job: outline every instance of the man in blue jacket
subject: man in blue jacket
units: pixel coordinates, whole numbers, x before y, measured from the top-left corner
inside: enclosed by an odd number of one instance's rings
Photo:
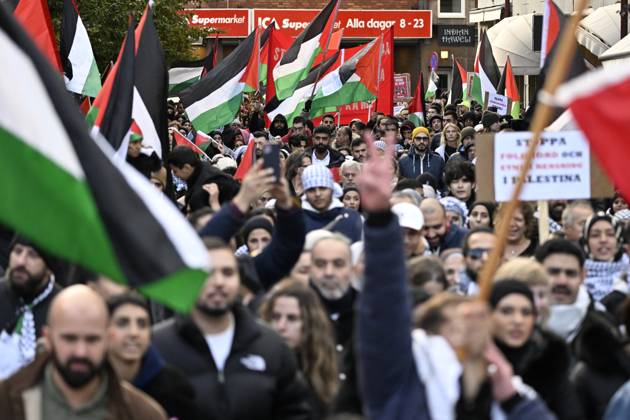
[[[431,150],[429,146],[430,142],[429,132],[427,128],[423,127],[416,127],[412,133],[412,144],[408,153],[400,159],[399,164],[400,175],[405,178],[414,179],[426,172],[430,173],[433,177],[441,183],[443,177],[444,161],[441,156]]]
[[[403,420],[433,419],[426,392],[427,386],[420,378],[415,356],[423,350],[412,344],[410,303],[406,280],[405,264],[402,234],[396,218],[389,208],[390,188],[389,170],[386,160],[372,159],[365,166],[361,182],[362,206],[368,213],[365,231],[365,282],[358,309],[358,332],[357,353],[366,417],[372,419]],[[476,369],[476,381],[484,379],[486,394],[491,391],[491,399],[498,403],[509,420],[525,419],[549,420],[555,418],[539,399],[520,394],[512,384],[511,367],[494,347],[485,353],[486,359],[478,357],[484,352],[470,352],[469,359],[475,357],[482,369]],[[475,375],[468,363],[463,363],[463,384],[460,400],[452,410],[454,414],[470,418],[490,418],[489,411],[481,417],[470,416],[471,406],[476,409],[477,397],[470,395],[468,379]],[[482,308],[475,313],[486,313],[483,323],[487,337],[485,343],[489,342],[489,317],[484,306],[475,305]],[[479,347],[479,334],[465,334],[470,341],[461,343],[470,349],[474,343]],[[488,361],[494,365],[494,373],[486,375]],[[484,386],[480,385],[476,392],[482,394]],[[392,153],[391,138],[387,153]]]

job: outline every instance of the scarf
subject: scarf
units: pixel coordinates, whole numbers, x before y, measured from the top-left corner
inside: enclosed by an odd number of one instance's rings
[[[17,321],[14,333],[19,336],[19,349],[23,360],[27,363],[33,360],[35,356],[36,344],[37,337],[34,316],[32,310],[49,296],[53,291],[55,282],[54,275],[52,275],[46,288],[29,303],[24,305],[18,309],[19,317]]]
[[[585,283],[587,290],[596,301],[599,301],[612,291],[613,284],[615,275],[624,271],[628,271],[629,267],[627,261],[622,260],[615,262],[608,262],[596,261],[588,258],[585,263],[586,276]]]
[[[585,286],[580,286],[576,300],[573,304],[567,305],[558,304],[550,306],[550,315],[547,321],[546,327],[553,332],[562,337],[568,342],[572,341],[578,329],[587,313],[590,303],[590,298]]]

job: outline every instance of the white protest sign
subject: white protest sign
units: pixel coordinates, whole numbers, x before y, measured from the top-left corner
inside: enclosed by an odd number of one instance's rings
[[[520,199],[526,201],[591,198],[591,179],[590,152],[588,144],[580,131],[565,131],[563,132],[547,132],[543,133],[534,159],[523,188]],[[532,132],[501,132],[496,135],[494,145],[494,175],[495,197],[496,201],[509,201],[525,157]]]
[[[487,107],[496,107],[497,111],[497,114],[502,115],[508,115],[508,98],[504,95],[489,93]]]

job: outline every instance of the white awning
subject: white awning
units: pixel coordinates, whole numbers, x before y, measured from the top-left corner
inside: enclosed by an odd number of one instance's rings
[[[474,23],[499,20],[501,17],[501,13],[503,9],[503,5],[498,6],[494,6],[480,9],[474,9],[470,10],[469,17],[469,23]]]
[[[527,15],[513,16],[504,19],[489,29],[487,33],[492,46],[495,59],[500,68],[504,67],[509,55],[515,75],[537,75],[540,70],[540,52],[533,52],[532,45],[533,40],[532,13]]]
[[[610,48],[620,40],[620,3],[597,8],[590,14],[581,20],[576,32],[576,37],[579,44],[598,57]]]
[[[621,60],[628,59],[630,58],[630,35],[627,35],[614,45],[599,56],[599,59],[605,67],[606,67]]]

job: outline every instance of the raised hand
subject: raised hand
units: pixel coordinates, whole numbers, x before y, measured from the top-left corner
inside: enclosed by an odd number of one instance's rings
[[[272,188],[274,183],[277,181],[271,168],[263,169],[263,161],[259,159],[250,169],[242,181],[241,187],[233,202],[239,209],[242,213],[246,213],[249,209],[250,205],[264,192]]]
[[[391,185],[393,177],[391,159],[395,158],[394,157],[395,144],[396,140],[394,135],[389,135],[385,138],[386,146],[385,152],[382,155],[378,153],[374,144],[374,137],[370,134],[366,134],[365,139],[368,146],[369,154],[369,158],[363,166],[362,174],[358,177],[358,185],[361,195],[361,204],[363,209],[368,212],[375,213],[384,212],[390,209],[389,200],[391,196]]]
[[[201,188],[209,194],[209,198],[208,203],[211,208],[216,211],[220,210],[219,195],[219,189],[216,183],[212,183],[208,184],[204,184]]]

